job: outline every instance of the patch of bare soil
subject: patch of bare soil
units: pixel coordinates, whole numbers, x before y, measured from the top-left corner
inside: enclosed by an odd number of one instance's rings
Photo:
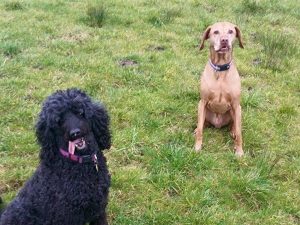
[[[134,66],[138,65],[138,62],[134,60],[126,59],[121,60],[119,61],[119,65],[122,67]]]

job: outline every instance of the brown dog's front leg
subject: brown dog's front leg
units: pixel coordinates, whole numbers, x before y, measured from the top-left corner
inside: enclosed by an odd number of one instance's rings
[[[200,100],[198,107],[198,119],[197,128],[195,130],[195,149],[197,152],[201,150],[202,146],[202,140],[204,124],[206,116],[206,101]]]
[[[233,123],[235,136],[234,139],[234,147],[236,156],[240,157],[243,156],[244,153],[242,147],[242,142],[241,125],[241,107],[239,103],[238,105],[234,107],[234,115],[233,119],[234,121]]]

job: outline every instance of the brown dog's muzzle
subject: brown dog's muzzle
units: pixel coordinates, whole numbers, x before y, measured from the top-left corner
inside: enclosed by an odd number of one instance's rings
[[[229,44],[229,40],[226,38],[222,38],[220,41],[220,49],[216,52],[223,53],[228,52],[230,49],[231,48]]]

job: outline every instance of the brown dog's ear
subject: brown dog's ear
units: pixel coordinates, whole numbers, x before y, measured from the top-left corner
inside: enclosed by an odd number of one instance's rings
[[[237,37],[239,42],[239,46],[242,48],[244,48],[242,40],[241,33],[238,27],[235,26],[236,33],[236,37]]]
[[[212,27],[208,27],[203,34],[200,46],[199,45],[199,49],[202,50],[204,47],[204,41],[208,39],[209,37],[209,35],[211,28]]]

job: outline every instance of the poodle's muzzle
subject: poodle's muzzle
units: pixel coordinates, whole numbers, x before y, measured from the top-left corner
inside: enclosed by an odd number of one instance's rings
[[[82,113],[78,113],[68,112],[63,117],[62,130],[63,128],[64,133],[65,141],[68,142],[69,152],[73,155],[76,147],[76,150],[83,150],[87,147],[86,136],[89,132],[89,125],[87,121]]]

